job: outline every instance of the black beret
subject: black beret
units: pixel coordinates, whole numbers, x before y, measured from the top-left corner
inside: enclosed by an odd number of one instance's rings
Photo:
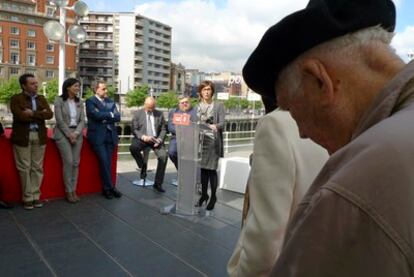
[[[391,32],[395,29],[395,6],[391,0],[310,0],[306,8],[298,11],[284,18],[276,24],[269,28],[263,36],[257,47],[249,57],[243,69],[243,77],[247,85],[254,91],[261,94],[267,113],[277,108],[275,89],[275,82],[282,69],[301,54],[315,46],[334,38],[369,27],[379,25]]]

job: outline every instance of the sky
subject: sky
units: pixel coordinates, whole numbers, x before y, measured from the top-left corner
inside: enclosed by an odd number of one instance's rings
[[[240,72],[247,58],[257,45],[264,32],[271,26],[287,15],[305,7],[309,0],[176,0],[84,0],[92,11],[119,12],[135,12],[168,25],[172,27],[172,62],[182,64],[188,69],[199,69],[206,72],[231,71]],[[393,0],[397,8],[397,21],[396,32],[392,44],[396,51],[404,60],[408,60],[407,54],[414,51],[414,0]]]

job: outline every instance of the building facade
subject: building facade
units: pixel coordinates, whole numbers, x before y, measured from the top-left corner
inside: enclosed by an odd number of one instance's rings
[[[186,84],[186,74],[185,67],[181,64],[179,63],[178,65],[174,63],[171,63],[171,69],[170,90],[175,91],[180,95],[184,95],[185,94]],[[190,94],[186,94],[186,96],[190,96]]]
[[[79,73],[86,86],[95,79],[104,79],[118,89],[118,93],[123,94],[139,86],[148,85],[155,96],[170,89],[171,38],[171,27],[162,23],[134,13],[102,13],[92,12],[81,20],[81,24],[88,32],[87,41],[80,46],[80,68]]]
[[[33,73],[40,82],[58,78],[59,50],[58,44],[49,42],[43,32],[43,25],[49,20],[58,20],[58,14],[55,6],[44,0],[2,0],[0,3],[0,80],[7,80],[12,77],[17,77],[24,73]],[[76,59],[76,46],[66,45],[66,76],[75,76],[77,72]],[[74,12],[68,12],[67,17],[67,24],[74,23]],[[73,4],[74,0],[70,0],[69,5]]]

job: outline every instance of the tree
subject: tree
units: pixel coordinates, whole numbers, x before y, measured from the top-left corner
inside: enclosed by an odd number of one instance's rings
[[[52,103],[54,102],[56,97],[58,96],[59,84],[57,79],[53,79],[47,82],[45,91],[46,93],[45,97],[48,103]]]
[[[249,108],[252,109],[254,108],[256,110],[261,110],[263,107],[263,105],[261,101],[250,101],[249,104]]]
[[[138,106],[142,106],[145,100],[145,99],[148,95],[148,85],[144,85],[128,92],[127,93],[125,97],[126,103],[128,108],[129,107]]]
[[[20,84],[19,83],[17,78],[15,77],[13,77],[8,80],[1,83],[0,86],[0,103],[8,104],[9,103],[12,96],[21,92]]]
[[[109,98],[114,99],[115,95],[116,89],[113,85],[111,85],[107,87],[108,95]]]
[[[247,99],[243,98],[241,98],[239,104],[241,109],[247,109],[249,106],[249,101]]]
[[[157,99],[157,106],[162,108],[166,108],[169,110],[177,107],[178,103],[178,98],[176,92],[172,91],[170,91],[160,95]]]
[[[235,109],[239,107],[239,99],[236,97],[229,97],[229,99],[224,102],[225,109],[226,107],[227,109],[231,110]]]
[[[94,94],[93,89],[92,91],[91,87],[87,87],[87,88],[83,93],[82,97],[83,99],[87,99],[93,96]]]

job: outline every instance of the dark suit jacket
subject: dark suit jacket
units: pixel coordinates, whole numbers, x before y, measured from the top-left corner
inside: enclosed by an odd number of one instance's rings
[[[32,109],[32,104],[31,97],[24,92],[20,92],[22,93],[17,94],[12,97],[10,102],[10,106],[13,116],[12,132],[11,139],[12,143],[23,147],[27,147],[29,143],[29,139],[30,123],[36,123],[38,127],[39,144],[43,145],[46,144],[47,136],[47,130],[45,124],[45,120],[53,118],[53,113],[50,107],[43,95],[37,95],[36,102],[37,109],[34,111],[32,116],[28,116],[22,112],[26,109]]]
[[[132,127],[134,136],[138,139],[141,139],[142,135],[147,135],[147,122],[146,113],[144,109],[140,109],[134,114],[132,122]],[[166,123],[162,112],[158,110],[154,110],[153,112],[154,120],[154,125],[157,136],[155,136],[163,141],[164,141],[166,133]]]
[[[102,102],[94,96],[92,96],[86,100],[86,112],[88,120],[88,124],[87,137],[88,141],[92,144],[103,144],[105,139],[108,126],[111,129],[113,145],[118,143],[118,136],[116,128],[115,123],[120,121],[120,115],[115,104],[111,99],[107,98]],[[114,114],[112,118],[111,112]]]

